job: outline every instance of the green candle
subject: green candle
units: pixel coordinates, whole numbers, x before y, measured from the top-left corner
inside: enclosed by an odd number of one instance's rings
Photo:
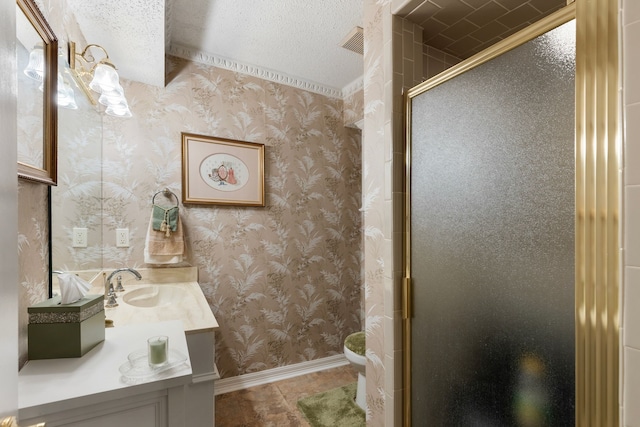
[[[168,337],[164,336],[156,336],[148,339],[148,360],[150,365],[153,366],[161,365],[167,361],[168,345]]]

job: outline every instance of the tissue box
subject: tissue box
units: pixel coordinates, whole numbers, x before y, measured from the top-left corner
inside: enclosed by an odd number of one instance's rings
[[[29,360],[60,358],[80,357],[104,340],[105,334],[105,319],[103,295],[87,295],[75,303],[60,305],[61,297],[57,296],[32,306],[28,307],[29,318],[28,331],[28,356]]]

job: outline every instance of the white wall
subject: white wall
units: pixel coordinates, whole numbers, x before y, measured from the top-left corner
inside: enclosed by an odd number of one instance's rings
[[[18,333],[18,307],[17,213],[16,95],[15,22],[15,0],[0,0],[0,77],[0,129],[2,129],[0,140],[0,213],[3,224],[0,229],[0,301],[0,421],[6,416],[17,415]]]
[[[623,382],[621,417],[624,426],[640,426],[640,351],[640,56],[637,51],[640,47],[640,2],[636,0],[622,0],[623,11],[622,16],[623,107],[624,121],[624,129],[623,216],[624,220],[622,238],[623,254],[622,261],[624,268],[623,272],[622,323],[623,361],[621,365]]]

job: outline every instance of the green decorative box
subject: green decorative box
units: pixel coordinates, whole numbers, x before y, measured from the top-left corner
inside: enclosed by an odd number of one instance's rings
[[[60,305],[61,297],[57,296],[30,307],[28,307],[29,318],[28,333],[28,356],[29,360],[80,357],[104,340],[105,334],[105,324],[104,301],[103,295],[87,295],[75,303]]]

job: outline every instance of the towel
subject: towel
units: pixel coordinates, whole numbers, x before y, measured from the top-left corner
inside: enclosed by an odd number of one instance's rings
[[[154,204],[152,208],[152,222],[153,230],[166,232],[168,237],[170,233],[176,231],[179,217],[179,210],[178,206],[166,208]]]
[[[182,226],[179,216],[176,210],[176,230],[170,233],[166,231],[158,231],[154,230],[154,211],[152,211],[145,243],[144,254],[145,263],[152,264],[174,264],[182,262],[185,247]]]

